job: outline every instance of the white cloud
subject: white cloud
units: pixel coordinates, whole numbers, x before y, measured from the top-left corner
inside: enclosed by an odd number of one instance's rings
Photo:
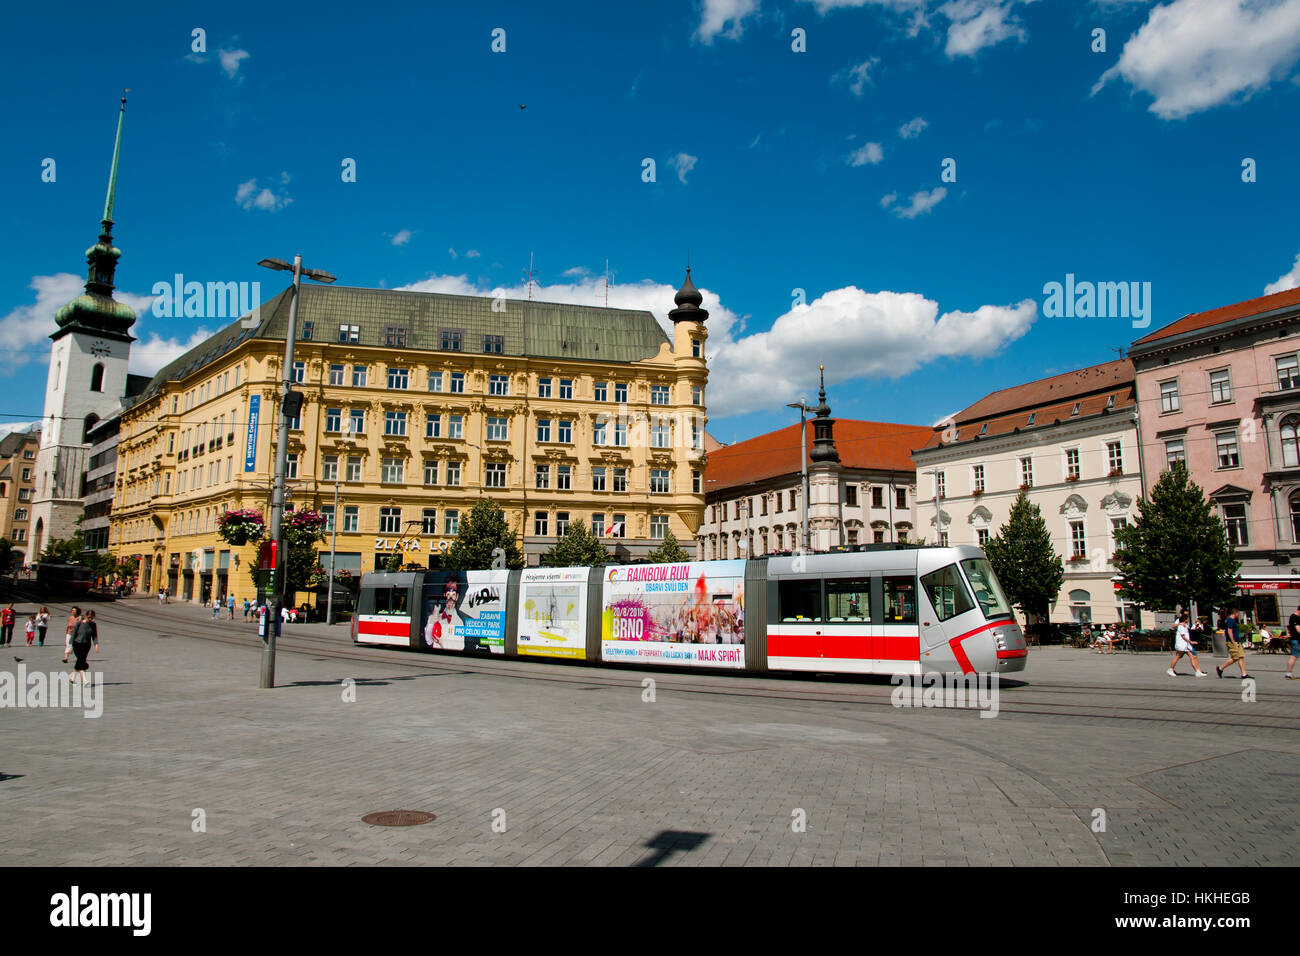
[[[474,249],[470,249],[470,250],[466,252],[466,258],[478,258],[481,256],[480,252]]]
[[[704,44],[711,44],[714,38],[720,34],[728,39],[738,39],[742,34],[744,20],[758,12],[759,6],[758,0],[703,0],[701,21],[694,36]]]
[[[195,331],[185,340],[174,338],[165,338],[155,333],[151,333],[132,344],[129,361],[129,369],[131,373],[152,376],[167,364],[206,340],[212,333],[201,327]]]
[[[228,77],[234,78],[239,71],[241,62],[251,56],[246,50],[240,49],[229,50],[221,49],[218,53],[222,69]]]
[[[896,201],[898,197],[896,192],[891,192],[881,197],[880,203],[883,208],[888,208]]]
[[[927,121],[922,117],[918,116],[900,126],[898,132],[900,137],[908,140],[917,138],[928,125]]]
[[[286,195],[277,195],[269,188],[263,188],[259,191],[256,179],[252,179],[238,185],[235,202],[245,210],[256,209],[273,212],[283,208],[294,201]]]
[[[6,361],[0,365],[0,374],[11,372],[17,367],[32,362],[48,364],[50,349],[49,335],[56,330],[54,315],[58,308],[84,292],[85,278],[69,273],[33,277],[28,286],[36,292],[36,299],[33,303],[16,307],[0,320],[0,349],[4,352]],[[153,296],[141,296],[119,290],[114,293],[117,301],[125,303],[139,314],[151,305]]]
[[[854,96],[860,97],[864,94],[866,86],[873,82],[869,72],[880,62],[878,57],[873,57],[854,66],[843,69],[832,76],[832,82],[848,82],[850,89]]]
[[[828,367],[827,381],[831,384],[869,378],[897,378],[940,358],[986,358],[1026,333],[1039,313],[1037,301],[1027,300],[1011,306],[984,306],[971,312],[953,311],[939,315],[938,304],[916,293],[866,292],[853,287],[834,290],[777,318],[769,331],[744,336],[742,319],[722,303],[716,293],[700,285],[704,308],[709,310],[709,352],[711,363],[710,415],[721,417],[771,408],[807,388],[807,375],[830,356],[836,357]],[[668,334],[676,286],[644,280],[609,286],[610,307],[650,311]],[[604,304],[604,277],[589,276],[569,284],[533,285],[534,300],[592,305]],[[500,294],[517,300],[527,296],[525,284],[486,289],[462,276],[433,276],[403,289],[466,295]]]
[[[1278,80],[1284,79],[1300,58],[1300,0],[1175,0],[1154,9],[1142,27],[1126,42],[1118,62],[1102,75],[1092,90],[1093,95],[1115,76],[1154,98],[1149,110],[1164,119],[1180,118],[1252,95]]]
[[[1298,254],[1290,271],[1282,275],[1274,282],[1269,284],[1265,287],[1264,294],[1268,295],[1300,287],[1300,254]]]
[[[588,275],[588,270],[584,267],[580,266],[576,266],[565,270],[561,273],[562,277],[569,278],[582,277]]]
[[[409,243],[412,236],[412,232],[406,229],[402,229],[392,237],[391,244],[395,246],[403,246]]]
[[[42,421],[32,421],[30,422],[0,422],[0,437],[17,432],[28,432],[34,429],[39,429],[42,424]]]
[[[698,157],[682,152],[669,160],[669,165],[676,170],[680,181],[684,184],[687,182],[686,177],[689,172],[693,169],[698,161]]]
[[[848,155],[846,162],[852,167],[859,167],[865,165],[877,165],[883,160],[883,151],[880,143],[869,142]]]
[[[929,191],[919,191],[911,195],[908,206],[896,206],[893,210],[898,217],[904,219],[913,219],[932,210],[940,202],[946,197],[947,193],[946,187],[941,186]],[[882,198],[881,205],[888,208],[896,198],[896,194],[892,193]]]
[[[952,0],[940,7],[939,12],[949,19],[945,52],[948,57],[973,56],[984,48],[1014,38],[1023,42],[1028,36],[1011,11],[1017,0]]]

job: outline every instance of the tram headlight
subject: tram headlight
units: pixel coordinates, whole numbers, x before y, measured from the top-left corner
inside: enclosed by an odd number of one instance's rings
[[[997,650],[1003,651],[1008,649],[1005,632],[999,631],[995,631],[994,634]]]

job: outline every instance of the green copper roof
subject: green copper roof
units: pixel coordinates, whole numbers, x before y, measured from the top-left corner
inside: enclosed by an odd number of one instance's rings
[[[442,352],[443,332],[460,332],[460,353],[484,355],[484,336],[501,336],[502,355],[622,364],[653,357],[669,339],[650,312],[511,299],[319,285],[302,283],[295,339],[313,341],[344,350],[359,347],[389,347],[406,352]],[[159,371],[140,398],[155,394],[163,383],[186,378],[250,338],[285,340],[291,299],[291,287],[262,305],[258,327],[246,329],[237,320]],[[344,344],[339,342],[339,326],[358,326],[357,342]]]

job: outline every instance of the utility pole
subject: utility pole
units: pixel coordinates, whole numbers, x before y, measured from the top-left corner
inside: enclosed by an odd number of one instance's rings
[[[787,407],[801,411],[800,428],[801,501],[801,549],[806,553],[810,551],[808,519],[808,502],[809,482],[807,464],[806,437],[806,414],[810,411],[816,411],[806,405],[806,396],[802,396],[798,403],[788,403]]]
[[[339,516],[338,509],[340,484],[336,470],[336,479],[334,485],[334,501],[331,525],[332,525],[330,560],[327,584],[328,590],[326,623],[331,626],[334,622],[333,609],[334,585],[337,531]]]

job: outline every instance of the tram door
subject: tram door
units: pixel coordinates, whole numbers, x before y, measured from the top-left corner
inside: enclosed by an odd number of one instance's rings
[[[970,669],[969,659],[957,640],[969,631],[972,619],[967,613],[975,610],[975,604],[955,563],[950,563],[933,571],[920,574],[920,633],[922,670],[949,673],[964,673]]]

